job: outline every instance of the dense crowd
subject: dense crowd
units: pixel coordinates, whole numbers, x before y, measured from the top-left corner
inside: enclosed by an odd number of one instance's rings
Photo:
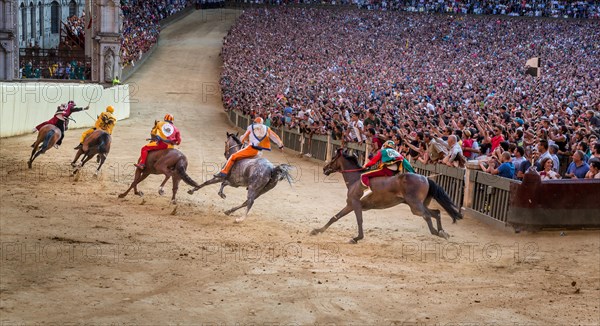
[[[236,0],[236,3],[280,5],[298,4],[309,5],[319,4],[330,5],[352,5],[360,8],[372,10],[417,12],[426,13],[482,14],[487,15],[501,15],[535,17],[574,18],[600,18],[600,1],[568,1],[546,0],[527,1],[517,0],[404,0],[317,0]]]
[[[327,10],[279,7],[270,9],[254,9],[245,11],[226,37],[222,53],[224,64],[221,83],[226,109],[236,109],[248,114],[264,116],[272,126],[286,125],[298,129],[307,135],[328,134],[345,142],[370,142],[375,150],[383,140],[392,139],[400,144],[398,149],[413,159],[423,162],[463,166],[465,161],[479,159],[484,170],[498,174],[501,163],[513,164],[512,177],[520,177],[532,161],[542,170],[547,157],[553,158],[553,169],[564,177],[574,176],[566,166],[572,161],[589,169],[589,164],[577,162],[578,150],[582,151],[582,161],[587,162],[591,156],[600,157],[598,138],[600,99],[600,45],[598,41],[598,22],[591,20],[519,19],[488,16],[470,16],[430,15],[352,10]],[[527,58],[541,56],[542,74],[537,78],[525,74]]]
[[[180,11],[194,2],[189,0],[121,0],[121,6],[123,17],[123,28],[121,50],[121,58],[123,67],[134,65],[135,61],[139,60],[144,53],[151,49],[154,44],[158,41],[160,30],[160,20],[164,19]]]
[[[468,14],[501,15],[537,17],[588,18],[600,18],[600,3],[597,1],[571,1],[541,0],[533,1],[511,0],[468,0],[464,1],[458,0],[426,0],[419,1],[409,0],[401,1],[359,0],[356,2],[360,7],[372,9],[393,10],[416,12],[443,13]]]
[[[86,19],[85,12],[83,12],[81,17],[73,15],[75,16],[73,16],[66,19],[65,25],[68,30],[72,35],[77,36],[81,36],[83,39],[85,36]]]

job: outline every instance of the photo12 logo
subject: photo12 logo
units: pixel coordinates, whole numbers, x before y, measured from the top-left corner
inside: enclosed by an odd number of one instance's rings
[[[402,243],[400,254],[401,261],[440,262],[460,263],[465,262],[498,262],[505,258],[510,258],[516,263],[520,263],[540,259],[538,244],[534,242],[520,243],[516,242],[510,245],[506,245],[493,242],[484,243],[468,242],[457,243],[455,242],[421,242],[408,242]]]

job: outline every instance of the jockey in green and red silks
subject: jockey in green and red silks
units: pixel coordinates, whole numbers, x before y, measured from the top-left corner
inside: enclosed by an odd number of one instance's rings
[[[393,176],[398,170],[404,159],[402,155],[395,150],[395,144],[393,140],[388,140],[383,144],[381,149],[377,153],[370,161],[364,164],[363,169],[376,165],[378,165],[377,169],[363,173],[361,176],[361,184],[365,187],[370,188],[370,178],[388,176]]]

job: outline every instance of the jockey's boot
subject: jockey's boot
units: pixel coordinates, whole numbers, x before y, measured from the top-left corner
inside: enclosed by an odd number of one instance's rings
[[[360,185],[362,192],[361,198],[366,196],[372,193],[371,188],[366,186],[365,185],[361,183]]]
[[[77,145],[74,149],[77,150],[81,149],[83,145],[81,143]]]
[[[133,165],[135,166],[135,167],[141,170],[144,170],[145,168],[145,166],[146,165],[137,163]]]
[[[33,128],[32,131],[32,133],[36,133],[38,131],[37,128]]]
[[[220,178],[225,179],[228,175],[223,172],[220,172],[214,175],[215,178]]]

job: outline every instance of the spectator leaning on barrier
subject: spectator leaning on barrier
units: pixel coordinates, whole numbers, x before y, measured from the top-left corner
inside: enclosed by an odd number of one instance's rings
[[[589,165],[583,160],[585,155],[582,151],[578,150],[573,154],[573,160],[567,169],[565,176],[567,178],[578,179],[584,179],[586,174],[589,170]]]
[[[514,165],[511,160],[511,156],[509,152],[503,152],[501,159],[501,164],[496,169],[492,164],[487,168],[486,172],[494,175],[498,175],[505,178],[514,179],[515,169]]]

